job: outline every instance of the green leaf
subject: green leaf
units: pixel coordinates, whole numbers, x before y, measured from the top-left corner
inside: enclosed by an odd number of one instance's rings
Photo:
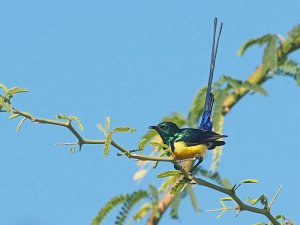
[[[202,168],[198,171],[200,171],[201,175],[207,177],[212,180],[214,181],[220,185],[228,189],[231,189],[233,186],[229,180],[225,178],[222,178],[218,172],[208,171]]]
[[[152,202],[152,209],[155,216],[155,217],[159,217],[160,216],[160,212],[158,207],[159,195],[158,190],[154,186],[150,184],[149,186],[150,190],[150,194]]]
[[[65,119],[69,120],[69,116],[64,114],[60,114],[56,116],[58,119]]]
[[[280,218],[280,225],[292,225],[295,223],[293,221],[286,219],[284,215],[278,215],[274,216],[274,217],[277,222]]]
[[[244,43],[239,50],[237,54],[240,57],[244,54],[247,49],[252,46],[257,44],[260,45],[264,44],[268,42],[269,42],[271,36],[274,36],[270,34],[268,34],[257,38],[251,39]]]
[[[205,99],[207,87],[204,87],[200,89],[196,95],[193,100],[192,106],[190,108],[187,120],[187,123],[189,127],[194,127],[198,124],[197,123],[203,112],[204,108]]]
[[[13,119],[20,116],[20,114],[14,114],[10,116],[9,119]]]
[[[179,192],[181,193],[177,193],[175,197],[173,199],[171,203],[171,209],[170,214],[171,218],[176,219],[180,218],[179,217],[178,214],[179,210],[179,206],[181,201],[182,195],[183,197],[183,192]]]
[[[221,201],[232,201],[234,200],[230,197],[224,197],[219,200]]]
[[[171,185],[173,185],[177,178],[178,177],[172,176],[170,177],[168,177],[161,185],[159,189],[160,192],[163,192],[170,188]]]
[[[300,24],[299,24],[295,26],[294,26],[292,30],[288,32],[288,38],[293,40],[299,37],[300,35]]]
[[[241,180],[241,184],[246,183],[259,183],[259,181],[255,179],[247,179],[242,181]]]
[[[165,149],[169,148],[169,146],[163,143],[154,142],[150,142],[149,145],[152,146],[156,147],[167,148]]]
[[[145,178],[145,176],[148,171],[147,169],[141,169],[139,170],[134,174],[133,179],[135,181],[141,181],[144,176]]]
[[[193,187],[192,185],[187,185],[187,192],[188,194],[193,207],[196,212],[200,212],[201,211],[200,208],[198,200],[194,192]]]
[[[247,201],[253,205],[256,205],[259,201],[266,209],[268,206],[268,200],[266,195],[264,194],[262,195],[258,198],[257,199],[253,199],[249,197],[248,197]]]
[[[235,201],[230,197],[224,197],[220,199],[220,203],[223,207],[223,208],[227,210],[228,209],[225,203],[227,201]]]
[[[91,224],[92,225],[99,225],[111,210],[112,210],[117,206],[126,200],[126,195],[120,195],[113,198],[103,206],[97,215],[93,220]]]
[[[230,87],[227,87],[223,89],[219,89],[215,91],[215,99],[213,112],[212,117],[212,121],[214,125],[214,131],[221,134],[222,132],[223,125],[224,121],[223,110],[223,104],[225,99],[228,95],[228,94],[231,89]],[[220,161],[221,159],[223,146],[219,146],[213,150],[213,161],[211,164],[211,170],[215,172],[217,169]]]
[[[242,184],[249,183],[259,183],[259,181],[255,179],[247,179],[242,181],[239,183],[240,184],[234,186],[234,189],[237,190]]]
[[[251,204],[253,205],[257,204],[260,200],[260,198],[254,199],[253,199],[249,197],[248,197],[247,201]]]
[[[143,150],[146,144],[146,139],[142,139],[139,143],[138,145],[138,149],[141,150]]]
[[[149,142],[157,135],[158,135],[157,132],[151,129],[152,130],[149,130],[144,136],[143,134],[142,140],[146,140],[144,142],[145,144],[143,145],[145,145]]]
[[[154,186],[150,184],[149,186],[150,192],[150,194],[152,198],[153,203],[157,204],[159,200],[159,197],[158,192],[155,186]]]
[[[225,178],[221,178],[220,180],[220,184],[224,187],[228,188],[232,188],[233,186],[229,180],[230,179]]]
[[[0,109],[3,109],[1,108],[5,105],[5,101],[3,97],[3,96],[0,95]]]
[[[161,172],[158,176],[157,174],[157,178],[162,178],[172,176],[178,176],[183,174],[179,171],[177,170],[172,170],[170,171],[166,171],[162,173]]]
[[[110,118],[108,115],[105,120],[105,129],[108,131],[110,128]]]
[[[277,69],[277,39],[276,35],[271,35],[268,42],[266,47],[264,51],[263,58],[263,67],[262,69],[264,75],[270,71],[274,71],[273,72]]]
[[[245,81],[242,85],[242,87],[254,92],[260,94],[264,96],[268,96],[268,94],[266,90],[260,85],[248,82],[249,81]]]
[[[227,210],[223,210],[216,218],[216,219],[220,219],[224,214],[226,211]]]
[[[218,86],[220,86],[225,83],[227,83],[235,90],[236,90],[242,87],[243,81],[237,79],[231,78],[233,77],[223,75],[219,80],[217,83]]]
[[[266,90],[260,85],[251,83],[247,81],[243,81],[235,79],[229,76],[222,76],[218,82],[217,81],[218,85],[223,85],[221,84],[227,83],[235,90],[237,90],[241,88],[245,88],[250,91],[252,91],[256,93],[262,94],[263,96],[267,96],[268,94]],[[224,90],[225,92],[229,92],[231,90],[225,89]],[[218,99],[216,96],[216,100]]]
[[[8,97],[7,93],[8,91],[7,87],[2,83],[0,83],[0,88],[3,89],[4,93],[4,96],[7,97]]]
[[[297,62],[293,60],[286,59],[278,68],[277,73],[274,75],[285,75],[293,77],[296,81],[298,86],[299,84],[300,86],[300,68]]]
[[[13,114],[13,110],[9,100],[8,98],[0,95],[0,109],[2,109],[3,107],[4,111],[11,113],[12,114]]]
[[[185,186],[186,186],[187,182],[185,179],[182,179],[176,183],[172,188],[170,192],[171,195],[174,195],[182,191]]]
[[[96,125],[98,129],[104,133],[106,136],[107,131],[100,123]]]
[[[170,153],[170,149],[169,148],[161,152],[162,153],[158,156],[163,157],[165,155],[169,155]],[[156,161],[153,166],[153,170],[154,169],[159,165],[157,164],[161,161]]]
[[[17,93],[21,93],[28,92],[28,90],[26,89],[15,87],[12,88],[7,91],[7,95],[10,96],[8,95],[13,95]]]
[[[82,129],[83,131],[83,125],[79,119],[78,117],[74,116],[70,116],[69,119],[71,120],[75,120],[77,123],[81,131]]]
[[[138,202],[146,197],[148,197],[148,193],[146,191],[142,190],[138,191],[126,196],[126,200],[123,205],[119,214],[116,219],[115,224],[119,225],[123,225],[130,211]]]
[[[295,75],[295,74],[299,73],[299,67],[297,62],[293,60],[289,59],[287,59],[283,61],[280,65],[278,69],[278,73],[282,73],[291,75]]]
[[[147,203],[145,203],[145,204],[140,207],[140,208],[133,217],[135,221],[139,221],[143,219],[148,213],[152,208],[152,205]]]
[[[295,26],[294,26],[292,30],[288,33],[288,36],[285,42],[282,46],[282,50],[285,54],[289,52],[294,47],[295,43],[300,36],[300,24],[299,24]]]
[[[112,141],[112,137],[113,133],[111,132],[110,131],[106,137],[104,149],[104,156],[107,157],[109,153],[110,145]]]
[[[75,147],[71,147],[73,148],[70,148],[70,152],[71,154],[75,154]]]
[[[114,128],[113,132],[135,132],[136,130],[137,129],[133,129],[128,127],[116,127],[118,128]]]
[[[223,109],[223,104],[225,99],[228,95],[231,88],[228,87],[224,89],[219,89],[216,91],[215,92],[215,99],[213,111],[212,117],[212,121],[214,125],[214,131],[218,133],[221,133],[223,125],[224,119],[224,117],[222,113]]]
[[[17,132],[19,132],[24,122],[27,118],[25,116],[20,122],[18,126],[17,127]]]

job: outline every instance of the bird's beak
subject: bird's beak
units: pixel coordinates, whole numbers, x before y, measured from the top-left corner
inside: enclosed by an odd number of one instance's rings
[[[157,128],[157,126],[149,126],[149,129],[153,129],[156,130]]]

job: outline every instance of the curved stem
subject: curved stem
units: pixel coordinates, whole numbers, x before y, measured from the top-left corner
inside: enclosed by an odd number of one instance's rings
[[[198,178],[194,178],[193,181],[195,181],[198,185],[207,187],[211,189],[213,189],[217,191],[225,194],[231,197],[236,203],[239,207],[238,208],[239,211],[246,211],[253,212],[259,214],[261,214],[265,216],[271,221],[273,225],[280,225],[280,224],[271,214],[269,210],[261,208],[254,207],[246,204],[242,202],[242,201],[236,194],[234,189],[227,189],[225,188],[206,181],[202,179]]]
[[[40,118],[35,117],[28,113],[19,111],[15,109],[13,109],[14,114],[17,114],[25,117],[29,119],[30,121],[39,123],[43,124],[47,124],[60,126],[65,127],[70,130],[77,139],[78,141],[77,145],[81,146],[87,144],[98,144],[102,145],[105,144],[105,140],[100,140],[86,139],[82,137],[79,133],[72,125],[71,121],[69,120],[65,122]],[[114,141],[112,139],[111,145],[118,149],[119,150],[123,153],[129,158],[131,158],[144,161],[155,161],[170,162],[174,162],[174,159],[171,157],[160,157],[150,156],[144,155],[134,154],[124,148],[120,145]],[[73,146],[76,143],[72,143]],[[71,143],[66,143],[69,144]]]

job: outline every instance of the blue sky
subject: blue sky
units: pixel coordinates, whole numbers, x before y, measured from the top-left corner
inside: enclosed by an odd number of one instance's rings
[[[193,97],[199,88],[206,84],[209,67],[213,19],[216,15],[224,24],[215,73],[215,80],[222,75],[229,75],[243,80],[261,63],[262,49],[255,47],[251,49],[240,59],[236,54],[239,48],[246,40],[268,33],[286,34],[299,20],[299,1],[253,1],[249,4],[242,1],[185,1],[167,0],[140,1],[134,0],[118,1],[0,1],[0,66],[1,82],[10,87],[16,86],[29,89],[29,93],[17,96],[14,100],[15,107],[39,117],[53,118],[58,114],[70,114],[78,116],[85,126],[83,137],[102,139],[102,135],[96,128],[96,123],[103,123],[105,116],[110,115],[113,126],[129,126],[137,129],[137,133],[120,135],[115,139],[126,148],[135,148],[142,135],[147,131],[149,125],[157,124],[161,118],[172,112],[181,112],[186,116]],[[147,187],[149,183],[159,184],[155,176],[160,172],[173,167],[166,164],[154,170],[139,184],[131,180],[137,168],[135,162],[122,157],[117,157],[113,149],[109,158],[103,158],[103,146],[85,146],[80,153],[70,154],[69,149],[54,145],[75,140],[68,131],[58,127],[25,123],[20,133],[15,132],[18,121],[9,121],[6,114],[1,114],[0,224],[17,225],[74,225],[89,224],[103,204],[115,195]],[[299,121],[298,117],[300,90],[292,79],[279,77],[263,85],[269,93],[268,97],[253,95],[245,97],[230,113],[225,120],[224,133],[229,134],[219,170],[221,174],[235,183],[248,178],[257,178],[261,184],[242,187],[239,192],[244,200],[249,196],[253,198],[265,193],[271,198],[281,184],[284,188],[274,205],[274,214],[282,214],[299,222],[298,200],[300,200],[298,174],[300,160],[298,155]],[[195,214],[188,200],[184,200],[181,207],[180,220],[171,220],[167,214],[161,224],[252,224],[266,219],[244,211],[236,219],[233,212],[229,212],[220,220],[215,219],[216,215],[205,210],[220,207],[218,200],[222,195],[212,190],[197,186],[197,193],[203,213]],[[209,167],[211,159],[209,154],[203,166]],[[104,224],[113,224],[114,219],[111,215]],[[300,55],[298,51],[292,56],[299,61]]]

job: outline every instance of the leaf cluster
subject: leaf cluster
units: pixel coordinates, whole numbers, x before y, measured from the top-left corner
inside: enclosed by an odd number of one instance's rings
[[[101,224],[109,212],[110,212],[115,208],[121,204],[122,204],[121,209],[118,214],[115,221],[115,224],[120,225],[124,224],[125,221],[131,209],[141,200],[147,197],[148,197],[148,192],[147,192],[143,190],[139,190],[134,192],[130,194],[123,195],[119,195],[113,198],[104,205],[100,210],[98,214],[94,219],[91,224],[93,225],[97,225]]]
[[[101,123],[97,124],[97,128],[104,134],[106,138],[104,146],[104,155],[106,158],[109,154],[110,146],[112,142],[113,134],[118,133],[123,133],[134,132],[137,130],[125,126],[121,127],[117,127],[110,131],[110,117],[106,117],[105,123],[105,127],[104,127],[100,124]]]
[[[16,94],[27,92],[29,91],[26,89],[15,87],[8,89],[4,84],[0,83],[0,89],[2,89],[3,94],[0,94],[0,111],[4,110],[6,112],[10,112],[8,113],[13,114],[13,109],[11,104],[11,100],[15,95]]]

